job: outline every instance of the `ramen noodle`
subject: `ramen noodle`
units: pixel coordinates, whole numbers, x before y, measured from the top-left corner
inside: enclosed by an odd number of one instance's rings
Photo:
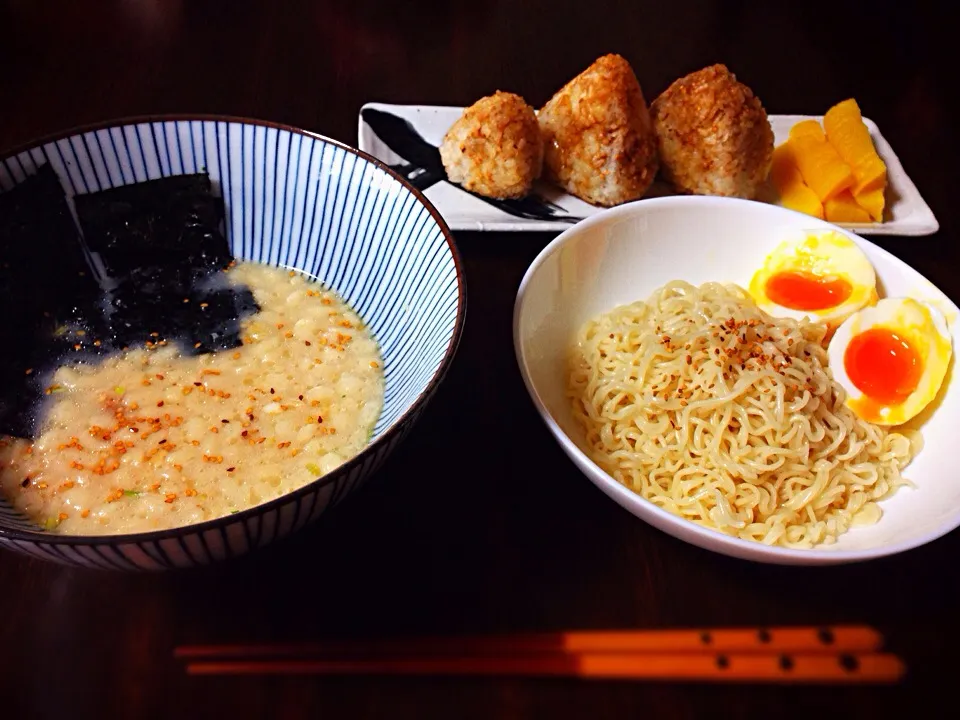
[[[738,286],[708,283],[698,287],[676,280],[655,291],[648,301],[623,305],[589,322],[581,329],[571,362],[568,387],[574,416],[585,433],[585,448],[592,459],[619,482],[660,507],[696,523],[744,539],[795,549],[832,543],[853,525],[877,523],[882,513],[877,503],[909,482],[900,474],[922,445],[918,432],[892,431],[860,420],[843,404],[844,390],[831,376],[823,343],[826,327],[815,322],[770,317]]]

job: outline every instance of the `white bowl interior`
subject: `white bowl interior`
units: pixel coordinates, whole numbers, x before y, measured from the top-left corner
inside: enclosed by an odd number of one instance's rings
[[[894,553],[929,541],[960,525],[960,485],[953,448],[956,428],[960,423],[960,391],[949,375],[934,408],[924,413],[920,426],[926,445],[905,472],[917,489],[904,488],[880,504],[885,514],[877,525],[850,530],[833,545],[807,550],[792,550],[736,539],[680,519],[627,490],[589,460],[582,449],[583,435],[574,421],[565,395],[567,355],[577,331],[586,320],[617,305],[647,298],[656,288],[675,278],[698,284],[710,281],[735,282],[745,287],[768,253],[785,238],[812,230],[836,227],[811,217],[756,202],[704,197],[675,197],[642,201],[608,211],[567,230],[540,254],[524,278],[517,300],[514,331],[518,362],[535,403],[564,450],[594,483],[633,514],[686,541],[727,554],[761,561],[807,564],[848,561]],[[896,257],[856,235],[845,233],[865,251],[876,269],[881,296],[910,296],[931,301],[945,311],[952,333],[957,336],[960,311],[940,290]]]

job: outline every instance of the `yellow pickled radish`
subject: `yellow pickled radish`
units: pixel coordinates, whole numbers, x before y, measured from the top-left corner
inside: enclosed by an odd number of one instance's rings
[[[819,122],[813,119],[808,119],[797,123],[792,126],[789,132],[790,139],[803,136],[811,136],[822,140],[825,139],[825,134]]]
[[[852,187],[856,180],[851,168],[828,141],[818,122],[814,120],[807,120],[796,124],[791,128],[788,141],[792,147],[796,162],[804,181],[816,194],[822,203]]]
[[[876,150],[868,129],[863,121],[861,111],[856,101],[851,98],[838,103],[829,109],[824,117],[823,124],[828,141],[836,149],[843,160],[852,168],[856,181],[852,189],[855,196],[884,187],[886,183],[886,167]]]
[[[784,143],[774,149],[770,175],[772,183],[778,194],[780,203],[784,207],[808,214],[822,219],[824,215],[823,206],[815,192],[808,186],[804,182],[793,155],[793,147],[788,143]]]
[[[850,190],[846,190],[841,193],[825,201],[824,205],[825,217],[829,222],[842,223],[871,223],[871,216],[868,211],[861,207],[857,202]]]
[[[882,221],[885,204],[885,188],[881,188],[853,195],[858,205],[868,212],[873,220],[878,222]]]

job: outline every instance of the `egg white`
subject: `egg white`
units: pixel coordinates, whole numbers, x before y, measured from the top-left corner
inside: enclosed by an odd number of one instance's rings
[[[768,255],[761,269],[755,273],[749,285],[749,291],[759,307],[775,317],[788,317],[798,320],[806,318],[825,323],[831,331],[856,311],[877,301],[876,280],[875,270],[865,253],[852,240],[834,230],[807,234],[802,237],[785,240]],[[821,277],[832,276],[845,279],[851,285],[851,294],[846,300],[834,307],[817,310],[800,310],[782,306],[768,297],[766,290],[767,283],[772,276],[784,271],[801,271]]]
[[[834,378],[846,391],[845,404],[862,419],[880,425],[901,425],[916,416],[936,398],[944,381],[952,356],[952,339],[945,316],[934,305],[909,298],[884,298],[871,307],[863,308],[846,319],[837,329],[828,346],[829,367]],[[922,374],[916,389],[901,403],[885,405],[871,400],[849,379],[844,362],[846,350],[855,336],[873,328],[886,328],[907,339],[922,358]]]

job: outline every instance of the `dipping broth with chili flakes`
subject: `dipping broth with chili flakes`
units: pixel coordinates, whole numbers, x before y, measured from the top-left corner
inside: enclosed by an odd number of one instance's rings
[[[227,276],[252,290],[260,311],[243,319],[241,347],[192,356],[172,345],[156,345],[126,350],[94,364],[63,365],[54,373],[38,435],[33,439],[0,437],[0,489],[21,513],[52,532],[74,535],[126,534],[185,526],[243,510],[298,489],[354,457],[368,445],[383,403],[384,381],[378,345],[355,312],[334,293],[301,275],[258,263],[239,262]]]

